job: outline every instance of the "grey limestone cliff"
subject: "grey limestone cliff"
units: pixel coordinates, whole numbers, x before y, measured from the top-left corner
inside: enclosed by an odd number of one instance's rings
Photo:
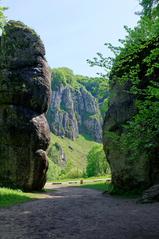
[[[53,88],[52,94],[51,105],[47,116],[51,131],[57,135],[65,136],[74,140],[78,135],[79,133],[88,135],[96,141],[101,142],[102,136],[102,120],[98,105],[95,98],[82,86],[75,88],[72,87],[68,85],[61,85],[54,90]]]

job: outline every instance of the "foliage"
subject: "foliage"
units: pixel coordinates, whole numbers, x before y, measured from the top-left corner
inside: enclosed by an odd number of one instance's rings
[[[52,90],[57,90],[61,85],[66,86],[68,84],[73,87],[76,88],[78,88],[78,83],[76,79],[76,77],[71,69],[70,69],[66,67],[61,67],[59,68],[54,68],[52,71],[52,79],[51,84]]]
[[[125,44],[125,48],[121,52],[121,54],[117,57],[114,65],[112,71],[112,80],[117,80],[124,83],[130,79],[132,85],[129,91],[131,94],[135,95],[136,99],[136,103],[137,113],[133,118],[125,127],[127,133],[122,135],[120,139],[121,148],[125,151],[129,151],[129,159],[135,160],[139,159],[144,151],[149,158],[156,154],[155,150],[157,146],[159,132],[158,128],[159,124],[159,95],[158,74],[159,66],[158,62],[159,52],[159,44],[158,40],[159,32],[159,18],[154,19],[144,16],[140,21],[139,26],[133,31],[131,31],[129,36]]]
[[[86,161],[88,152],[90,151],[93,146],[99,145],[99,144],[82,135],[79,135],[77,139],[73,141],[71,139],[67,138],[66,137],[62,138],[53,134],[51,134],[51,143],[49,149],[49,161],[50,163],[48,173],[48,180],[60,179],[67,178],[75,178],[82,177],[85,175],[86,167]],[[66,156],[67,162],[66,160],[66,165],[60,165],[59,158],[59,151],[56,149],[55,144],[59,144],[62,148]]]
[[[144,15],[149,16],[149,17],[155,14],[156,16],[158,12],[159,14],[159,7],[158,0],[140,0],[140,4],[143,8],[142,13],[140,14]]]
[[[7,19],[6,18],[5,14],[4,16],[4,11],[8,9],[6,7],[0,6],[0,30],[3,30],[4,27]]]
[[[104,175],[107,173],[109,173],[109,167],[105,157],[105,155],[101,145],[97,146],[94,146],[89,152],[87,158],[87,164],[86,173],[88,177]]]
[[[97,65],[105,68],[106,72],[108,70],[110,88],[114,83],[123,86],[128,81],[131,85],[128,93],[135,96],[136,100],[136,107],[137,113],[124,127],[126,131],[126,135],[124,132],[119,138],[118,135],[114,135],[112,139],[116,141],[116,145],[119,145],[121,150],[129,153],[129,159],[138,160],[144,151],[146,152],[148,157],[151,155],[155,155],[155,149],[157,145],[159,133],[159,86],[158,82],[159,68],[158,60],[159,56],[159,16],[158,12],[159,6],[158,1],[152,0],[143,0],[139,2],[143,6],[143,11],[140,19],[137,25],[133,30],[125,26],[125,30],[127,31],[126,39],[118,41],[122,44],[120,47],[114,47],[108,44],[109,48],[114,54],[114,58],[107,58],[98,53],[98,57],[88,62],[92,65]]]
[[[72,178],[70,179],[80,178],[84,176],[84,171],[80,169],[79,169],[76,167],[67,167],[64,172],[62,176],[62,178]]]
[[[110,43],[105,43],[105,45],[114,55],[114,57],[106,57],[101,53],[97,53],[97,56],[92,59],[94,60],[87,60],[91,67],[92,66],[98,66],[105,70],[107,76],[109,76],[108,79],[110,80],[110,72],[112,75],[112,70],[114,69],[115,70],[123,65],[128,61],[126,60],[132,61],[132,57],[136,55],[140,49],[144,48],[144,46],[152,41],[159,36],[159,21],[158,12],[154,10],[159,8],[158,0],[141,0],[140,3],[143,8],[143,14],[138,22],[137,26],[133,29],[129,28],[128,26],[124,26],[124,30],[125,29],[127,34],[125,38],[126,39],[119,39],[120,46],[114,46]],[[148,11],[152,12],[153,9],[153,15],[147,14]]]
[[[65,87],[66,83],[66,79],[64,74],[62,70],[58,69],[53,69],[52,74],[53,81],[52,79],[51,84],[51,86],[52,90],[56,89],[54,90],[59,89],[57,88],[61,85],[64,85]]]
[[[105,98],[107,99],[103,99],[105,100],[100,104],[99,105],[101,113],[104,119],[105,115],[105,114],[108,110],[108,101],[109,103],[108,98]]]
[[[49,157],[49,168],[47,174],[47,180],[49,181],[59,178],[59,177],[61,174],[62,169],[60,167],[58,164],[59,163],[54,163]]]
[[[101,112],[104,117],[105,112],[104,109],[105,99],[108,98],[109,92],[108,82],[107,78],[97,77],[90,77],[78,75],[75,75],[71,69],[64,67],[60,67],[62,68],[56,68],[52,70],[52,79],[51,84],[52,90],[58,90],[58,89],[61,85],[65,86],[68,85],[77,90],[82,87],[85,87],[87,91],[91,93],[97,100],[101,109],[102,108]]]
[[[101,103],[104,99],[108,97],[108,89],[109,91],[108,84],[108,80],[101,77],[90,77],[78,75],[75,75],[71,69],[64,67],[60,67],[62,68],[54,68],[52,71],[52,90],[53,90],[57,89],[60,85],[64,85],[65,86],[68,84],[74,88],[80,88],[84,86],[87,90],[89,92],[96,98],[98,99],[99,103]]]
[[[108,80],[101,77],[91,77],[81,76],[77,76],[77,80],[80,84],[84,85],[87,90],[97,99],[99,103],[102,103],[104,99],[106,99],[108,96],[108,89],[109,91],[108,84]]]
[[[159,33],[159,19],[154,18],[152,19],[146,16],[143,16],[136,27],[133,29],[129,28],[126,26],[124,27],[127,33],[127,37],[123,40],[119,40],[120,43],[122,43],[122,46],[116,48],[112,46],[108,48],[114,53],[114,59],[113,57],[109,58],[109,63],[107,63],[107,57],[102,56],[102,54],[98,55],[98,59],[97,57],[90,61],[89,59],[89,62],[92,66],[97,65],[105,69],[106,72],[109,77],[109,84],[111,84],[110,80],[111,80],[112,71],[116,72],[118,69],[123,70],[128,70],[130,66],[134,67],[132,63],[134,58],[135,61],[135,57],[137,57],[138,52],[145,48],[152,41],[158,37]],[[128,66],[127,61],[130,61]],[[127,69],[126,69],[126,65],[127,65]]]
[[[148,157],[152,157],[151,156],[156,154],[155,150],[158,146],[159,128],[159,88],[154,87],[148,87],[149,94],[147,93],[145,102],[140,100],[137,102],[138,112],[131,121],[125,127],[128,133],[121,138],[122,144],[124,148],[125,149],[129,150],[130,158],[134,159],[138,159],[144,151]]]
[[[109,94],[109,87],[108,80],[107,78],[99,77],[93,77],[77,76],[77,81],[85,87],[97,100],[98,101],[100,110],[103,117],[105,116],[105,112],[106,112],[108,108],[106,106],[105,108],[106,104]]]

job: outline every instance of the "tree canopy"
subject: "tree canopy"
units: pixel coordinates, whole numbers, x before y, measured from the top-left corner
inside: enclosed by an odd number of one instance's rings
[[[148,150],[148,154],[152,153],[156,146],[155,140],[158,138],[159,115],[159,91],[158,74],[159,66],[158,62],[159,54],[159,0],[141,0],[139,2],[143,9],[142,13],[136,27],[132,29],[126,26],[125,27],[127,34],[126,38],[118,41],[120,42],[120,47],[115,47],[110,44],[105,44],[114,54],[114,58],[107,57],[98,52],[97,56],[93,60],[89,61],[90,64],[100,66],[108,72],[110,87],[116,83],[123,84],[131,80],[132,88],[129,90],[131,95],[132,93],[136,98],[137,113],[126,126],[127,131],[127,135],[122,138],[120,147],[124,149],[124,147],[128,149],[132,152],[132,158],[138,158],[143,149]]]
[[[155,16],[158,11],[159,13],[159,4],[158,0],[140,0],[140,5],[141,5],[143,9],[142,14],[148,16],[152,16],[155,12]]]
[[[101,145],[97,146],[94,146],[89,152],[87,158],[87,164],[86,173],[88,177],[96,176],[100,176],[105,175],[105,174],[110,172],[110,169],[107,161],[106,160],[104,152]]]

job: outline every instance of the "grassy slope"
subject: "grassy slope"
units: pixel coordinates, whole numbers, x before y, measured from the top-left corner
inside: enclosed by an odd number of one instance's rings
[[[74,141],[71,140],[65,137],[66,138],[62,138],[59,136],[57,136],[53,134],[51,136],[51,142],[50,147],[57,142],[57,143],[61,145],[65,153],[67,160],[68,164],[66,165],[71,164],[69,167],[75,170],[83,171],[86,167],[86,158],[88,153],[94,145],[99,145],[99,144],[81,135]],[[51,164],[50,165],[51,167]]]

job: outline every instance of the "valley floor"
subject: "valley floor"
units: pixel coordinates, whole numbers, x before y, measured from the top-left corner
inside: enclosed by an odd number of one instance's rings
[[[135,199],[124,199],[120,197],[114,197],[107,195],[103,195],[100,191],[77,187],[71,187],[59,185],[55,186],[48,184],[49,188],[57,189],[53,192],[48,189],[46,198],[29,202],[8,208],[0,209],[0,239],[82,239],[159,239],[159,203],[149,204],[136,204]]]

